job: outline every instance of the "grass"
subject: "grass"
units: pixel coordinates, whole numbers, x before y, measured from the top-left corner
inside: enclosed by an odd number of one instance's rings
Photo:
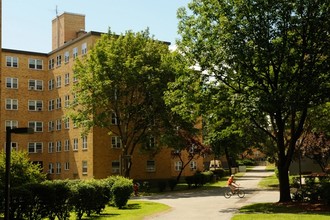
[[[265,220],[263,219],[272,220],[283,220],[281,219],[290,220],[324,220],[330,218],[330,212],[322,212],[314,210],[309,211],[305,206],[299,206],[289,203],[292,205],[285,204],[275,203],[258,203],[254,204],[245,206],[240,209],[240,214],[235,215],[231,220],[251,220],[249,219],[258,220]]]
[[[170,207],[164,204],[158,203],[153,202],[143,201],[130,200],[126,206],[123,209],[119,209],[114,207],[108,206],[102,211],[101,215],[92,215],[89,217],[85,216],[82,218],[86,220],[95,219],[105,220],[107,219],[111,219],[117,220],[115,219],[126,220],[141,220],[145,218],[146,216],[150,216],[154,214],[163,212],[167,211],[171,209]],[[77,218],[76,217],[73,213],[70,217],[70,220],[74,220]]]

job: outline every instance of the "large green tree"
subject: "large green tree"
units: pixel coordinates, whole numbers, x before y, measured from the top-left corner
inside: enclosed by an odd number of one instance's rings
[[[118,36],[110,32],[101,36],[86,58],[77,61],[74,72],[77,82],[74,86],[75,100],[68,115],[79,126],[87,132],[93,127],[99,127],[107,130],[109,134],[121,138],[116,142],[121,143],[123,160],[123,175],[128,177],[133,164],[130,156],[136,151],[137,145],[142,152],[156,154],[161,146],[175,147],[173,145],[161,143],[172,139],[176,134],[176,126],[182,126],[178,119],[163,102],[163,94],[167,87],[167,83],[174,80],[174,72],[184,67],[180,62],[178,54],[171,52],[166,43],[158,41],[149,36],[148,30],[135,33],[129,31]],[[193,124],[189,123],[192,129]]]
[[[265,0],[192,0],[188,6],[189,10],[182,8],[178,10],[180,40],[177,47],[190,61],[192,66],[198,64],[201,68],[202,74],[210,76],[220,84],[226,85],[231,95],[231,101],[237,103],[236,109],[266,134],[270,137],[276,147],[277,166],[279,171],[280,193],[280,202],[290,201],[288,170],[293,156],[297,139],[300,137],[309,108],[325,102],[329,97],[329,54],[330,39],[329,35],[330,25],[330,2],[326,0],[279,0],[275,1]]]

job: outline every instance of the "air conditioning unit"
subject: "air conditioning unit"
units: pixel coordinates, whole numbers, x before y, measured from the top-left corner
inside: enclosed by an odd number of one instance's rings
[[[35,90],[35,87],[34,86],[30,86],[29,89],[31,90]]]
[[[42,107],[41,109],[40,107],[36,110],[41,111],[42,111]]]
[[[38,153],[42,153],[42,150],[41,149],[37,149],[36,152]]]

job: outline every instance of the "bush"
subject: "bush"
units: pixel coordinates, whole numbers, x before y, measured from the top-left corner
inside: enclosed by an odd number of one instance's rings
[[[223,168],[220,168],[216,169],[212,171],[214,175],[215,175],[219,178],[221,178],[225,176],[225,170]]]
[[[113,202],[116,207],[120,208],[124,207],[127,203],[128,200],[133,192],[133,181],[129,179],[122,177],[117,177],[117,179],[111,187],[112,199]]]

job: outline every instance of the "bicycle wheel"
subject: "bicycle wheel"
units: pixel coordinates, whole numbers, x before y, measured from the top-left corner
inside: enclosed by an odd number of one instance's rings
[[[245,192],[241,190],[240,189],[237,193],[237,194],[239,198],[243,198],[245,196]]]
[[[224,193],[224,197],[228,199],[228,197],[229,199],[232,195],[231,191],[228,191]]]

